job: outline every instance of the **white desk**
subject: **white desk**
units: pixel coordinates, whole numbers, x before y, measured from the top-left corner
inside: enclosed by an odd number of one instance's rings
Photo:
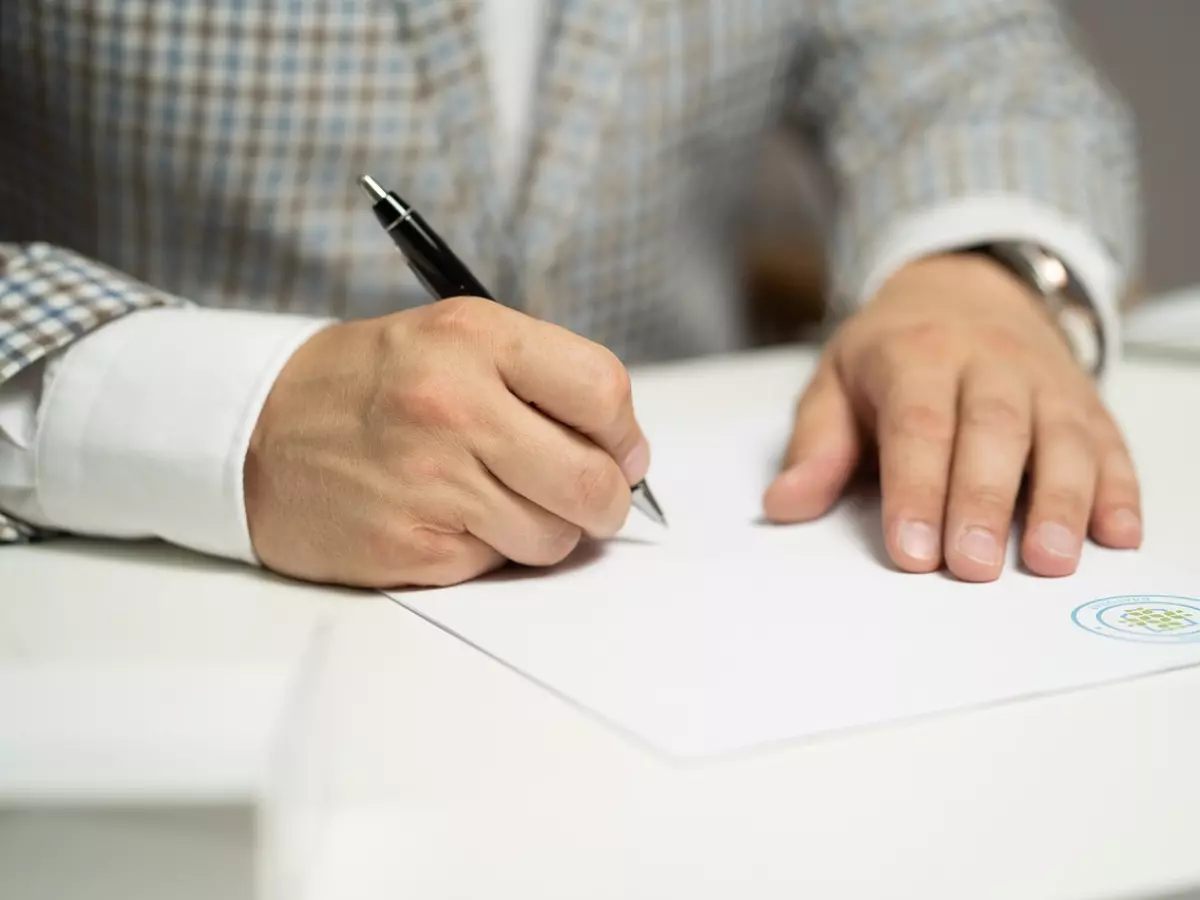
[[[310,738],[275,772],[268,798],[282,786],[285,810],[320,813],[318,831],[293,830],[270,804],[265,846],[271,862],[308,879],[312,898],[397,896],[650,897],[680,896],[1133,897],[1200,885],[1200,670],[770,750],[715,764],[679,770],[650,757],[550,695],[379,596],[317,589],[156,548],[61,545],[6,550],[0,557],[0,656],[9,679],[43,677],[32,701],[14,680],[0,699],[0,792],[12,802],[130,797],[160,802],[253,799],[289,699],[307,696],[306,721],[285,731]],[[1149,552],[1194,565],[1200,480],[1195,471],[1197,372],[1172,363],[1130,363],[1112,392],[1144,476]],[[717,360],[637,374],[637,404],[649,432],[749,404],[789,404],[807,372],[807,356],[779,351],[743,360]],[[172,677],[193,690],[175,709],[160,704]],[[305,648],[322,650],[308,668],[320,677],[296,691]],[[111,674],[113,662],[140,676],[140,689],[124,695],[129,679]],[[49,718],[44,698],[62,703]]]
[[[5,549],[0,558],[0,802],[246,802],[253,797],[271,733],[316,624],[326,612],[374,597],[297,585],[264,573],[160,546],[67,542]]]

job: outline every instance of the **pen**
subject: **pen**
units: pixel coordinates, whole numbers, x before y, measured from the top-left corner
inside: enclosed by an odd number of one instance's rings
[[[421,215],[394,192],[384,190],[370,175],[362,175],[358,181],[371,199],[375,216],[402,254],[413,273],[434,298],[443,299],[459,296],[473,296],[496,300],[451,249],[425,221]],[[665,526],[666,520],[646,481],[642,480],[631,489],[632,505],[658,524]]]

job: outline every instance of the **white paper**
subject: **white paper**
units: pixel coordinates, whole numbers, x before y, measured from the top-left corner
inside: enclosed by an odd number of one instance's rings
[[[515,569],[455,588],[395,593],[395,600],[626,733],[673,757],[702,757],[764,744],[1091,685],[1200,663],[1200,600],[1200,577],[1159,566],[1143,555],[1087,547],[1078,574],[1063,580],[1023,574],[1014,560],[995,584],[964,584],[944,574],[909,575],[892,570],[883,553],[876,500],[856,498],[818,522],[786,528],[760,524],[761,498],[788,424],[782,419],[742,423],[656,445],[651,483],[672,525],[664,533],[633,517],[621,538],[586,551],[555,570]],[[1095,633],[1095,611],[1077,609],[1102,597],[1168,595],[1176,598],[1115,601]],[[1130,618],[1137,609],[1161,611],[1141,625]]]

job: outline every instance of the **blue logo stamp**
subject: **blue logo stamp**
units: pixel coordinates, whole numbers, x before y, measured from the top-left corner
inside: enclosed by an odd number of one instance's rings
[[[1072,614],[1073,621],[1085,630],[1110,638],[1148,643],[1183,643],[1200,641],[1200,599],[1170,595],[1122,595],[1097,599],[1076,608]]]

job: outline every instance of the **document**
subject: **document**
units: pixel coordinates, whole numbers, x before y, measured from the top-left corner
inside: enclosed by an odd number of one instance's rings
[[[554,570],[511,568],[481,580],[446,589],[395,592],[396,601],[633,739],[667,756],[693,759],[858,728],[1107,683],[1200,663],[1200,576],[1156,563],[1143,553],[1111,551],[1089,545],[1075,577],[1043,579],[1022,572],[1013,547],[1005,574],[994,584],[965,584],[945,574],[909,575],[894,570],[883,552],[877,497],[855,494],[818,522],[781,528],[760,522],[760,502],[790,424],[786,418],[755,419],[657,441],[650,481],[671,523],[665,532],[632,517],[619,538],[585,547]]]

